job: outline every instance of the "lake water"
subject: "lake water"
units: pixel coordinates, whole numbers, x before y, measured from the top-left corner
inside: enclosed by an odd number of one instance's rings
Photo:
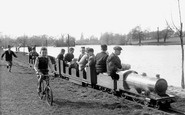
[[[160,74],[160,77],[166,79],[168,83],[168,85],[171,85],[180,87],[181,85],[181,49],[180,45],[171,45],[167,46],[121,46],[123,49],[121,55],[119,56],[123,64],[124,63],[129,64],[131,65],[131,69],[136,71],[139,73],[143,73],[143,72],[147,73],[148,76],[155,77],[156,74]],[[57,57],[57,56],[62,48],[66,50],[67,52],[67,47],[48,47],[48,54],[52,56]],[[89,47],[94,48],[95,54],[101,51],[101,49],[99,45],[89,45],[84,47]],[[81,46],[76,46],[75,49],[75,53],[74,51],[75,58],[79,58],[78,57],[80,53],[80,47],[83,47]],[[115,46],[108,46],[108,52],[110,55],[113,51],[113,47]],[[20,51],[24,51],[27,52],[27,48],[21,48]],[[36,51],[38,52],[40,51],[40,47],[37,47]]]

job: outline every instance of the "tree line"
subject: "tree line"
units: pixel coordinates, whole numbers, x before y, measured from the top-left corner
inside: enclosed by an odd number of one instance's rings
[[[44,35],[38,36],[33,36],[29,37],[25,35],[24,36],[20,36],[15,39],[8,37],[10,36],[4,35],[6,36],[0,36],[0,45],[1,47],[5,47],[5,48],[9,45],[17,47],[21,47],[34,46],[50,46],[61,47],[74,46],[75,44],[75,38],[71,36],[66,37],[65,38],[62,34],[61,37],[57,38],[55,38],[51,36]]]
[[[148,40],[152,40],[157,42],[158,43],[162,40],[165,44],[169,38],[172,37],[176,37],[178,36],[178,32],[176,32],[168,26],[168,27],[162,30],[159,30],[159,27],[156,31],[142,30],[140,26],[137,26],[131,30],[128,34],[117,34],[109,32],[103,33],[98,40],[98,37],[92,36],[88,38],[84,38],[84,36],[82,33],[79,41],[78,39],[76,42],[77,45],[90,45],[99,44],[116,45],[129,45],[136,44],[141,45],[142,43],[142,41]]]
[[[33,36],[29,37],[25,35],[24,36],[20,36],[15,39],[13,39],[7,35],[3,36],[1,34],[0,39],[0,45],[3,47],[7,47],[7,45],[15,46],[15,47],[34,46],[47,46],[64,47],[78,45],[96,45],[100,44],[115,45],[126,45],[139,44],[139,45],[145,40],[156,40],[156,42],[159,42],[162,38],[164,43],[165,42],[169,39],[167,38],[178,36],[176,32],[169,27],[166,28],[162,30],[157,29],[156,31],[142,30],[140,26],[136,26],[127,34],[120,34],[108,32],[103,33],[100,37],[100,38],[93,36],[88,37],[90,38],[85,38],[83,34],[81,34],[81,36],[79,40],[76,40],[76,38],[72,36],[68,35],[68,36],[61,35],[59,38],[55,38],[51,36],[44,35],[38,36]],[[184,34],[185,32],[183,32],[183,36]]]

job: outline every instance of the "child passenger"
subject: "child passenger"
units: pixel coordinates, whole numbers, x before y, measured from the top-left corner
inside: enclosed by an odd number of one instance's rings
[[[79,55],[78,62],[79,62],[81,58],[85,55],[85,47],[81,47],[81,54]]]
[[[77,59],[75,58],[73,58],[71,64],[69,66],[69,74],[71,74],[71,70],[72,68],[76,69],[76,75],[79,76],[79,66],[77,62]]]

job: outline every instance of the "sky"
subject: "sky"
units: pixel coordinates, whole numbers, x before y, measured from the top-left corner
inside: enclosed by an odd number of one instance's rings
[[[175,25],[179,26],[178,4],[177,0],[0,0],[0,35],[8,35],[15,38],[18,36],[26,35],[30,36],[35,35],[41,35],[45,34],[49,36],[59,37],[62,33],[65,37],[65,35],[69,34],[78,40],[83,32],[84,37],[89,37],[93,35],[99,37],[102,33],[109,32],[123,34],[127,34],[132,29],[137,26],[141,26],[142,30],[156,31],[158,26],[160,30],[166,27],[166,19],[171,26],[173,21]],[[185,0],[180,0],[181,5],[182,21],[185,26]]]

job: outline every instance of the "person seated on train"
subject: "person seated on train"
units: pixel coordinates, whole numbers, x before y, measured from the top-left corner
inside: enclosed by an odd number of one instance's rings
[[[92,60],[92,53],[94,56],[93,52],[95,51],[91,48],[86,48],[86,52],[84,56],[82,57],[78,63],[79,65],[79,70],[82,71],[83,71],[84,77],[85,78],[86,78],[86,74],[85,67],[88,66],[92,66],[92,64],[93,64],[91,60]],[[88,58],[91,57],[90,59]]]
[[[65,55],[64,59],[65,63],[69,66],[71,62],[74,57],[74,53],[73,55],[74,51],[74,48],[70,48],[68,53]]]
[[[71,64],[69,66],[69,73],[71,76],[71,70],[72,68],[76,69],[76,76],[79,76],[79,66],[77,62],[77,58],[73,58]]]
[[[86,72],[88,72],[87,69],[88,69],[90,73],[91,85],[92,87],[96,87],[95,86],[97,82],[97,77],[95,65],[96,63],[94,52],[94,49],[90,48],[89,48],[87,52],[89,57],[88,60],[87,64],[86,65]]]
[[[113,80],[118,80],[119,78],[119,76],[116,72],[120,69],[122,68],[121,61],[119,57],[117,56],[121,54],[121,52],[122,48],[120,46],[116,46],[112,49],[114,49],[114,52],[109,56],[108,57],[106,62],[107,64],[107,71],[108,75],[110,75],[111,76]]]
[[[85,70],[86,65],[88,62],[88,57],[89,59],[88,53],[88,49],[90,48],[86,48],[85,51],[85,53],[82,57],[78,62],[79,66],[79,70],[81,71]]]
[[[85,47],[81,47],[81,54],[79,55],[78,62],[79,62],[81,58],[85,55]]]
[[[108,57],[108,55],[106,51],[107,51],[107,45],[103,44],[105,45],[101,45],[101,49],[102,51],[96,55],[95,59],[96,61],[95,68],[96,66],[96,72],[97,74],[107,72],[106,63],[106,61]]]
[[[60,60],[64,60],[65,49],[61,49],[61,52],[58,54],[57,59]]]
[[[94,49],[93,48],[89,48],[87,52],[88,57],[87,60],[88,58],[87,62],[86,67],[90,67],[90,68],[95,70],[95,60]]]
[[[64,59],[65,49],[61,49],[61,51],[58,55],[57,58],[58,64],[62,59],[63,63],[63,71],[65,74],[65,68],[64,67],[66,66],[66,62],[65,64]]]

